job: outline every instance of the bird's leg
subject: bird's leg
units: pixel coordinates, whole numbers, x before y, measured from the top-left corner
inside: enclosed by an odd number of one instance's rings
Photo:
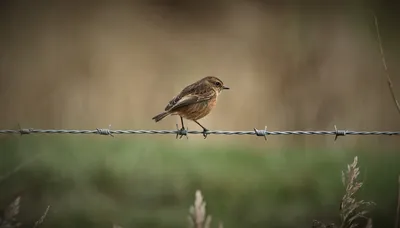
[[[180,116],[182,128],[180,128],[184,130],[185,129],[183,120],[182,116]]]
[[[185,130],[183,119],[181,115],[180,117],[181,121],[181,126],[182,126],[180,130],[180,132],[185,132],[186,128]],[[181,133],[180,138],[182,138],[183,134],[182,135]]]
[[[199,126],[203,128],[203,134],[205,140],[207,136],[207,131],[210,131],[208,129],[201,125],[198,121],[194,120],[194,122],[198,124]]]

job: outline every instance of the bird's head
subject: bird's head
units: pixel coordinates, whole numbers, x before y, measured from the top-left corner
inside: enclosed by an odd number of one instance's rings
[[[202,79],[202,80],[210,86],[217,92],[219,93],[223,91],[221,90],[226,90],[231,88],[228,87],[223,85],[225,84],[218,78],[214,76],[208,76]]]

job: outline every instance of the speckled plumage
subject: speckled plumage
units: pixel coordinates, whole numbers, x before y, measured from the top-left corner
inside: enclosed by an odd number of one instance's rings
[[[216,105],[218,97],[222,90],[229,89],[228,87],[224,86],[223,82],[216,77],[212,76],[207,76],[186,87],[176,96],[168,103],[163,112],[151,118],[157,122],[169,115],[179,115],[181,118],[182,128],[184,128],[183,122],[183,118],[194,121],[206,131],[208,130],[196,121],[208,115]],[[203,135],[206,137],[206,134]]]

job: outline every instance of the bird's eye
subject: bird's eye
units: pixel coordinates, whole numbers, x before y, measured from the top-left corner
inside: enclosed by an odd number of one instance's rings
[[[217,86],[221,86],[221,83],[219,82],[215,82],[216,87]]]

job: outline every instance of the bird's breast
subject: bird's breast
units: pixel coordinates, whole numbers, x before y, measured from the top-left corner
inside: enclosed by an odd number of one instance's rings
[[[206,102],[208,103],[207,106],[212,109],[213,108],[216,106],[217,102],[217,97],[216,97]]]

